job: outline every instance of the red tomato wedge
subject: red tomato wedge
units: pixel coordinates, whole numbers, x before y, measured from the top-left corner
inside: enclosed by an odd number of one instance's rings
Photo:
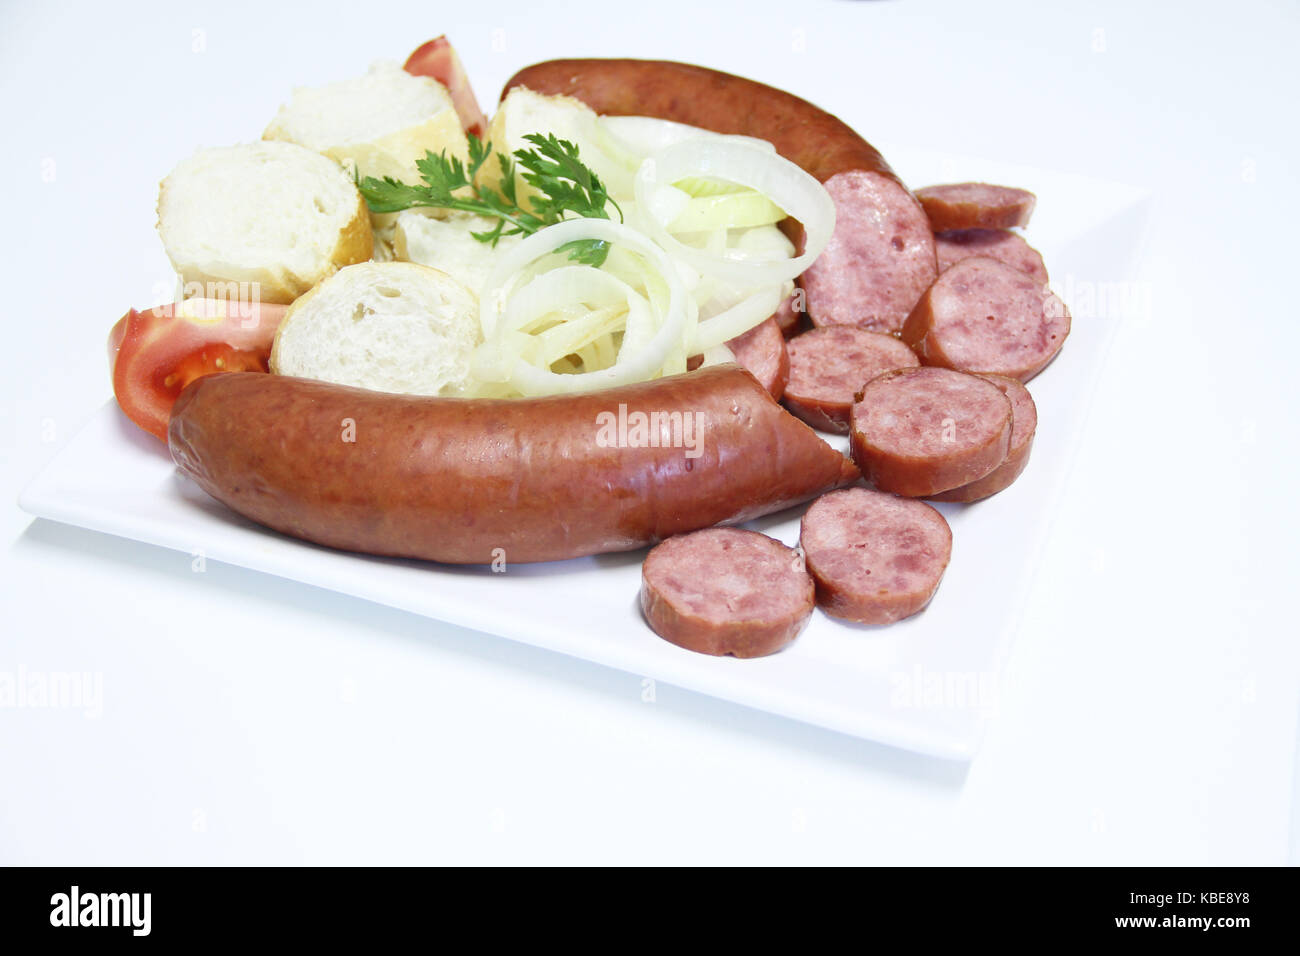
[[[274,336],[288,306],[232,302],[209,299],[192,299],[140,311],[132,309],[110,331],[108,350],[115,395],[122,410],[136,425],[165,442],[170,410],[178,394],[194,379],[210,374],[231,371],[267,371]]]
[[[484,137],[488,122],[478,103],[462,64],[453,47],[444,35],[427,42],[413,52],[404,65],[404,69],[413,75],[431,77],[447,88],[464,130],[480,138]]]

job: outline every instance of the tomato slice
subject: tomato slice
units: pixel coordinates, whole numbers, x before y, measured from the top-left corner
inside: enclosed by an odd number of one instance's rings
[[[426,43],[412,53],[404,65],[404,69],[413,75],[431,77],[447,88],[464,130],[480,138],[484,137],[488,122],[478,103],[460,59],[444,34]]]
[[[207,299],[193,299],[142,311],[130,310],[111,330],[108,345],[114,392],[121,409],[136,425],[165,442],[170,411],[177,396],[192,381],[205,375],[233,371],[267,371],[274,334],[288,307],[283,305],[236,303]]]

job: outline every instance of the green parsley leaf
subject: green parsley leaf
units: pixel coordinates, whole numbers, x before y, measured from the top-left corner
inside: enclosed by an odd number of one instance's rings
[[[499,190],[477,184],[475,179],[493,151],[491,145],[471,134],[468,138],[468,165],[444,150],[439,156],[429,151],[416,163],[423,185],[406,184],[389,177],[359,179],[358,187],[372,213],[390,213],[413,207],[441,208],[467,212],[498,220],[493,229],[470,234],[478,240],[495,246],[500,237],[534,233],[543,227],[574,217],[610,219],[607,207],[612,205],[622,221],[622,212],[594,171],[581,162],[577,145],[552,135],[530,134],[524,137],[535,148],[517,150],[513,157],[496,153],[502,176]],[[610,244],[602,240],[577,240],[560,247],[573,261],[598,267],[604,263]],[[523,170],[521,178],[538,192],[530,198],[530,210],[523,209],[517,200],[516,165]]]

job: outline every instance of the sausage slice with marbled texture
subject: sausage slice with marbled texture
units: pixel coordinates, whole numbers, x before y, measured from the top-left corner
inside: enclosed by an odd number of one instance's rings
[[[791,339],[788,344],[790,371],[783,402],[790,411],[813,427],[826,432],[848,434],[850,414],[856,395],[869,380],[888,370],[920,365],[910,347],[893,336],[848,326],[829,326],[811,330]]]
[[[1005,229],[1027,225],[1037,204],[1034,193],[1019,188],[980,183],[958,183],[925,187],[917,190],[915,195],[920,202],[935,232],[978,228],[989,229]]]
[[[973,229],[938,233],[935,238],[939,272],[943,272],[960,261],[975,256],[981,256],[998,260],[1027,274],[1045,285],[1049,280],[1048,273],[1041,255],[1018,234],[1007,230]]]
[[[988,475],[967,485],[931,496],[935,501],[968,503],[984,499],[1006,489],[1023,473],[1028,463],[1037,425],[1037,410],[1031,395],[1024,385],[1014,379],[996,375],[980,375],[1002,390],[1012,404],[1012,427],[1009,452],[1004,462]]]
[[[823,495],[806,512],[801,523],[800,544],[808,571],[814,579],[817,604],[830,615],[855,622],[874,625],[890,624],[919,612],[932,600],[951,558],[952,534],[947,522],[937,510],[923,502],[863,488],[852,488]]]
[[[851,446],[853,458],[865,477],[880,490],[913,497],[927,497],[965,485],[988,475],[1006,459],[1010,446],[1012,404],[999,388],[985,379],[942,368],[920,367],[888,371],[865,384],[851,413]]]
[[[738,363],[752,373],[776,400],[780,400],[786,387],[790,369],[786,340],[774,318],[769,318],[752,329],[726,343]]]
[[[998,260],[971,256],[946,270],[922,297],[904,325],[900,336],[916,353],[923,364],[976,373],[1001,374],[1027,383],[1056,357],[1070,332],[1071,317],[1062,300],[1033,278]]]
[[[761,533],[733,528],[715,528],[669,538],[650,550],[643,564],[640,603],[649,626],[663,639],[693,651],[716,656],[757,657],[774,653],[793,641],[808,621],[814,606],[814,585],[797,552]]]
[[[801,328],[803,319],[802,302],[802,295],[797,291],[784,299],[772,317],[784,335],[788,338],[798,334]]]
[[[913,306],[938,274],[932,227],[912,195],[889,178],[870,171],[854,170],[840,173],[823,183],[836,204],[836,226],[829,244],[799,280],[806,294],[807,310],[814,326],[852,325],[879,332],[897,332]]]

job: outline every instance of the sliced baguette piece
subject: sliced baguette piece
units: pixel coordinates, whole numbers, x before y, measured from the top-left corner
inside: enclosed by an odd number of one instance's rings
[[[449,92],[430,76],[414,76],[395,63],[379,62],[362,76],[315,87],[297,88],[263,133],[263,139],[293,142],[342,162],[352,162],[361,177],[392,177],[405,182],[419,182],[415,163],[429,151],[467,158],[467,140]]]
[[[463,285],[437,269],[406,262],[366,262],[342,269],[296,301],[287,313],[276,334],[270,360],[272,372],[387,392],[429,395],[458,395],[468,386],[471,356],[481,337],[476,296]]]
[[[631,196],[637,161],[607,133],[593,110],[578,99],[563,95],[544,95],[523,87],[515,87],[509,91],[498,107],[490,124],[487,138],[495,152],[510,155],[521,149],[530,150],[537,148],[524,138],[530,134],[552,134],[577,145],[581,161],[600,177],[612,196]],[[520,206],[527,209],[537,190],[525,181],[523,167],[516,166],[516,192]],[[498,162],[491,158],[479,171],[478,182],[499,189],[502,172]]]
[[[158,230],[170,260],[186,284],[188,296],[215,285],[224,289],[231,283],[248,283],[252,288],[248,294],[261,302],[287,304],[342,266],[370,259],[374,239],[366,206],[355,185],[337,164],[310,150],[290,143],[258,143],[204,149],[182,162],[161,182],[158,204]]]

